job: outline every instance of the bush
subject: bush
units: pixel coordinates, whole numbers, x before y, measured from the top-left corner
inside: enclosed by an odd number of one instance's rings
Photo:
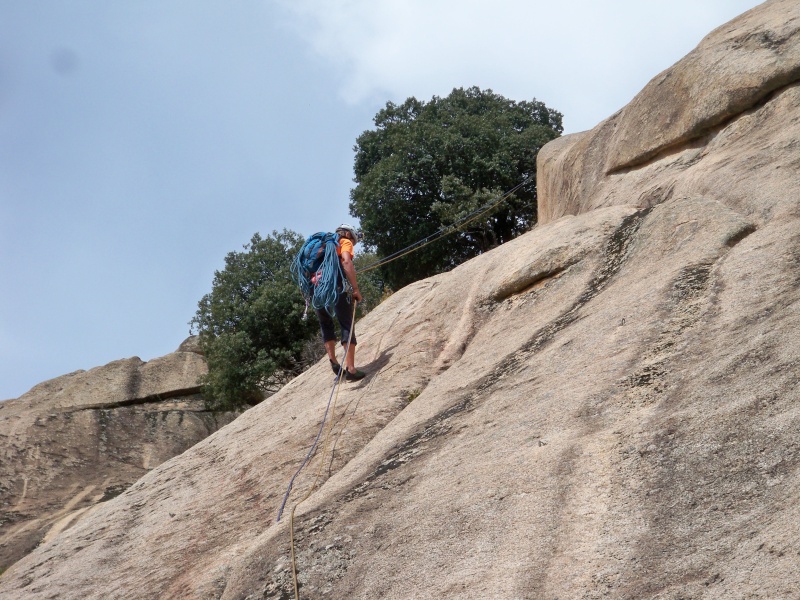
[[[209,408],[220,410],[237,408],[260,401],[265,393],[274,392],[290,378],[303,370],[303,352],[307,343],[318,331],[318,324],[311,310],[309,319],[303,320],[304,300],[291,278],[290,263],[305,240],[300,234],[286,230],[263,239],[256,233],[241,252],[230,252],[225,259],[225,269],[215,272],[211,292],[199,300],[197,313],[190,324],[198,336],[210,370],[201,381]]]

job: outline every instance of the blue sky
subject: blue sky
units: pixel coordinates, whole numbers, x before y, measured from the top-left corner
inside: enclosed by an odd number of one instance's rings
[[[241,249],[254,233],[286,228],[308,234],[348,221],[354,141],[386,102],[446,95],[455,87],[480,86],[518,101],[536,98],[563,113],[566,133],[589,129],[627,103],[650,79],[689,52],[708,32],[758,3],[744,0],[675,0],[668,2],[565,0],[557,4],[523,0],[244,0],[223,3],[204,0],[137,0],[131,3],[96,0],[0,0],[0,330],[0,399],[16,397],[48,378],[135,355],[146,360],[172,352],[189,333],[188,323],[228,252]]]

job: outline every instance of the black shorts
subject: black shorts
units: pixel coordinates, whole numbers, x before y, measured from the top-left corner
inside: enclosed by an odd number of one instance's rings
[[[334,313],[339,323],[341,330],[341,337],[342,345],[346,345],[350,337],[353,346],[357,344],[354,328],[353,319],[353,305],[350,299],[350,295],[346,293],[340,293],[334,308]],[[336,341],[335,325],[332,317],[327,310],[323,309],[316,312],[320,325],[323,342]],[[350,336],[352,329],[352,339]]]

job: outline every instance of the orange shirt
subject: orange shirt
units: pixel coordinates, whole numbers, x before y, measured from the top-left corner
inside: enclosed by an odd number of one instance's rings
[[[344,237],[339,238],[339,242],[337,250],[337,253],[341,258],[342,252],[348,252],[353,259],[354,255],[354,246],[352,241]]]

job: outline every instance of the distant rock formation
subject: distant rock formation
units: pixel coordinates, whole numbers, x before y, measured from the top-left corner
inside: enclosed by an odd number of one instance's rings
[[[655,78],[631,104],[593,130],[554,141],[540,152],[540,224],[534,230],[443,275],[412,284],[393,295],[358,324],[359,360],[369,377],[341,388],[315,457],[296,480],[281,523],[274,520],[288,483],[312,445],[330,397],[331,373],[325,360],[226,427],[142,477],[136,484],[21,560],[0,579],[0,598],[243,598],[293,598],[288,512],[310,493],[295,511],[294,538],[300,594],[303,599],[646,598],[795,598],[800,587],[800,193],[800,59],[797,55],[800,2],[771,0],[712,32],[690,56]]]
[[[119,494],[148,471],[185,450],[234,418],[234,413],[210,413],[205,410],[196,380],[208,370],[194,338],[189,338],[172,354],[146,362],[136,358],[115,361],[104,366],[59,377],[37,385],[18,399],[0,402],[0,570],[4,569],[42,543],[73,524],[95,506]]]

